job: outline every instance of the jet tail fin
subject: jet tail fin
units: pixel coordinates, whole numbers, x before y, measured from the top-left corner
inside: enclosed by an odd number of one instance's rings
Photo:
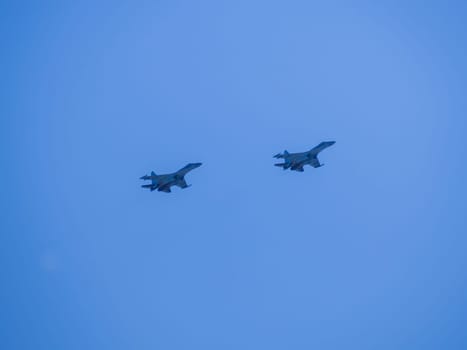
[[[151,176],[157,176],[155,172],[153,171],[151,171]]]

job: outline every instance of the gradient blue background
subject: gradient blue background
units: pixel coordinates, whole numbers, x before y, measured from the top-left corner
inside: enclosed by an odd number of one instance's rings
[[[185,1],[133,2],[1,2],[1,59],[0,152],[1,160],[0,349],[253,349],[467,349],[467,138],[467,38],[465,1]],[[320,155],[325,167],[298,173],[273,168],[275,152],[307,150],[325,139],[338,142]],[[157,173],[172,172],[191,161],[204,164],[186,177],[193,187],[168,194],[142,190],[140,176],[154,169]]]

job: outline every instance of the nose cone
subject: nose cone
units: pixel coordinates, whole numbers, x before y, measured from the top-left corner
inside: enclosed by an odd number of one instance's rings
[[[196,168],[201,166],[203,164],[201,163],[190,163],[190,165],[192,168]]]
[[[331,146],[335,144],[337,142],[335,141],[329,141],[327,142],[329,146]]]

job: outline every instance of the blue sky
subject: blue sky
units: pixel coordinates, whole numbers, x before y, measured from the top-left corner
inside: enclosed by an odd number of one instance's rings
[[[459,349],[467,348],[466,168],[467,56],[466,4],[462,2],[278,1],[236,1],[36,2],[1,4],[1,59],[0,154],[3,184],[1,232],[0,347],[4,349]],[[293,152],[309,149],[325,139],[337,142],[320,155],[324,168],[306,168],[305,173],[285,172],[273,166],[273,155],[285,149]],[[194,186],[168,194],[142,190],[140,176],[153,170],[157,173],[172,172],[190,162],[204,162],[186,178]]]

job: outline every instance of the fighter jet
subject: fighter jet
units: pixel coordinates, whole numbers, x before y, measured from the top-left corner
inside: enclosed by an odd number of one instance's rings
[[[281,167],[285,170],[290,168],[292,170],[302,172],[304,171],[303,166],[308,164],[313,167],[316,168],[323,166],[325,164],[321,164],[317,158],[318,154],[326,148],[332,146],[336,141],[329,141],[325,142],[321,142],[319,145],[308,151],[299,153],[289,153],[286,149],[283,154],[280,153],[275,155],[274,158],[282,158],[286,161],[283,163],[278,163],[273,165]]]
[[[184,177],[187,173],[196,168],[202,165],[202,163],[190,163],[184,167],[176,172],[168,174],[160,175],[156,175],[153,170],[150,175],[145,175],[139,178],[145,180],[151,180],[151,184],[142,185],[143,188],[147,188],[151,191],[157,190],[162,192],[171,193],[171,186],[177,186],[183,189],[189,187],[186,182]]]

